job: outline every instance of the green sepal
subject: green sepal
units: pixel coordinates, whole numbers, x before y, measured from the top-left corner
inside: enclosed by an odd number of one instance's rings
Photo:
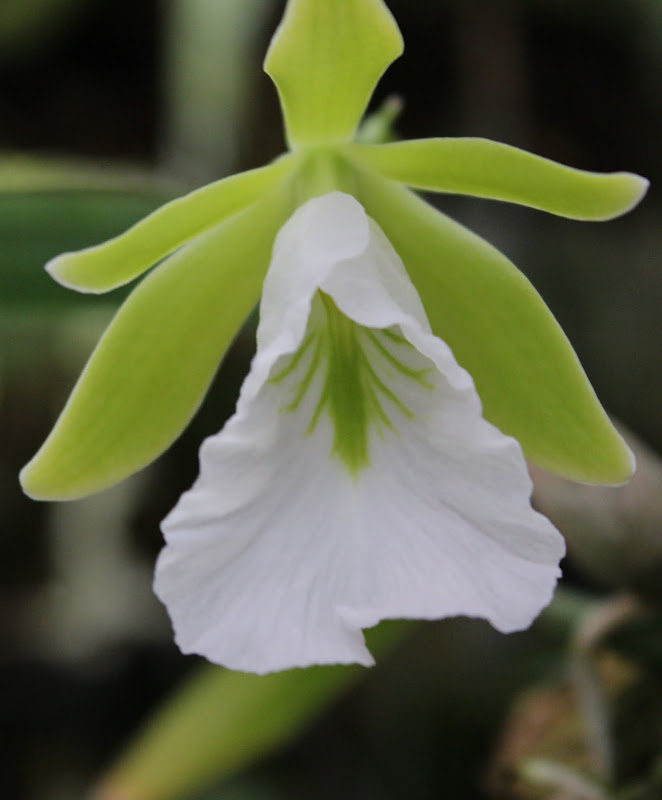
[[[606,174],[578,170],[508,145],[481,138],[435,138],[376,145],[351,145],[347,150],[351,158],[387,177],[417,189],[469,195],[521,204],[562,216],[582,220],[607,220],[625,213],[635,206],[645,194],[649,184],[647,180],[637,175],[625,172]]]
[[[346,141],[352,138],[378,81],[388,66],[402,53],[404,45],[397,24],[382,0],[289,0],[283,19],[273,38],[263,67],[277,85],[284,117],[287,139],[291,148],[327,142]]]
[[[259,203],[221,224],[169,258],[138,285],[117,313],[91,357],[48,439],[20,475],[24,491],[33,498],[56,500],[75,499],[109,487],[151,462],[176,439],[197,409],[230,342],[258,299],[276,233],[293,210],[289,180]]]
[[[539,295],[522,273],[499,251],[398,184],[364,172],[358,176],[359,196],[369,215],[375,219],[398,252],[422,300],[434,333],[450,345],[459,363],[471,373],[484,406],[484,416],[504,432],[519,440],[527,457],[547,469],[571,479],[591,483],[617,484],[626,481],[634,471],[633,456],[603,410],[567,338]]]
[[[65,286],[83,292],[102,293],[127,283],[192,239],[246,208],[282,180],[292,168],[294,159],[285,157],[265,167],[245,172],[208,185],[164,205],[120,235],[102,244],[71,253],[63,253],[49,262],[46,268],[53,278]]]

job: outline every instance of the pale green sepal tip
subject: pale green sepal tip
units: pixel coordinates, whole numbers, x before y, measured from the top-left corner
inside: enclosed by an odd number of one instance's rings
[[[87,293],[103,293],[128,283],[187,242],[249,206],[286,176],[293,166],[292,157],[285,157],[265,167],[252,170],[212,183],[164,205],[120,235],[104,243],[75,252],[61,254],[47,264],[46,269],[53,278],[65,287]]]
[[[541,466],[570,479],[597,484],[617,484],[626,481],[634,471],[634,457],[601,406],[565,334],[529,281],[496,249],[401,186],[364,172],[359,178],[361,202],[383,230],[400,255],[420,295],[434,332],[450,345],[459,363],[471,373],[483,404],[485,417],[504,432],[518,439],[527,457]]]
[[[346,141],[352,138],[378,81],[388,66],[403,52],[404,44],[395,20],[382,0],[289,0],[283,19],[273,38],[263,66],[277,86],[283,111],[288,142],[292,148],[327,142]]]
[[[197,409],[230,342],[258,299],[276,233],[293,210],[289,180],[260,202],[208,232],[172,256],[146,277],[123,304],[93,353],[50,436],[19,476],[25,493],[37,500],[65,500],[79,498],[110,487],[150,463],[176,439]]]
[[[511,146],[482,138],[436,138],[375,145],[351,145],[346,149],[353,159],[387,177],[417,189],[460,194],[517,203],[573,219],[598,221],[612,219],[632,209],[646,193],[649,183],[645,178],[626,172],[603,174],[575,169]]]

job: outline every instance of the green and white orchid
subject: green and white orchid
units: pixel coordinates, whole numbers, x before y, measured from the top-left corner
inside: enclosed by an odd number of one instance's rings
[[[318,663],[372,663],[360,630],[388,617],[483,616],[504,632],[526,627],[551,598],[564,545],[554,526],[530,507],[531,486],[523,455],[566,477],[593,483],[623,483],[634,470],[633,456],[604,413],[563,331],[529,282],[500,252],[417,197],[407,187],[511,201],[575,219],[604,220],[629,211],[644,195],[648,182],[629,173],[602,175],[575,170],[505,145],[481,139],[435,139],[375,145],[356,140],[357,128],[378,79],[403,48],[399,29],[382,0],[290,0],[264,64],[279,91],[290,152],[270,165],[219,181],[165,206],[106,244],[57,257],[46,267],[56,280],[79,291],[103,292],[128,282],[161,261],[128,297],[99,343],[48,440],[20,475],[26,493],[41,499],[73,499],[105,488],[147,465],[172,443],[195,412],[229,344],[262,292],[257,352],[232,419],[202,446],[200,477],[163,523],[167,544],[157,563],[155,589],[169,610],[181,648],[234,668],[260,672]]]

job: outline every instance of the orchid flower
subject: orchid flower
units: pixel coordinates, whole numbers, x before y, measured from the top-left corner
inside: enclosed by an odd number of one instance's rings
[[[525,457],[566,477],[593,483],[623,483],[634,470],[633,456],[604,413],[564,333],[532,286],[504,255],[412,193],[411,188],[511,201],[575,219],[603,220],[630,210],[645,193],[647,181],[629,173],[602,175],[575,170],[502,144],[480,139],[437,139],[371,145],[357,139],[358,126],[376,83],[403,47],[399,29],[382,0],[290,0],[264,62],[281,98],[289,153],[265,167],[227,178],[172,202],[108,243],[57,257],[46,267],[56,280],[79,291],[104,292],[130,281],[158,263],[125,301],[99,343],[46,443],[20,474],[25,491],[38,499],[72,499],[104,489],[148,464],[173,442],[195,412],[229,344],[261,294],[257,352],[231,420],[201,446],[199,478],[162,524],[167,544],[157,562],[155,590],[170,611],[179,647],[235,669],[262,672],[320,663],[373,663],[361,630],[387,618],[483,617],[503,632],[527,627],[552,596],[565,546],[551,523],[532,509]]]

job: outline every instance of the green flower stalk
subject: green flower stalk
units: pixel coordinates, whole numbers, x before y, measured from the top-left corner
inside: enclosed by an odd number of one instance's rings
[[[496,249],[419,198],[411,188],[510,201],[574,219],[606,220],[630,210],[644,195],[648,182],[632,173],[598,174],[575,170],[503,144],[481,139],[427,139],[376,145],[357,140],[358,127],[376,83],[404,47],[398,27],[382,0],[290,0],[264,63],[280,94],[289,152],[270,165],[219,181],[166,205],[109,243],[56,257],[46,268],[61,284],[83,292],[104,292],[131,281],[158,263],[126,300],[98,344],[50,436],[20,475],[25,492],[38,499],[73,499],[104,489],[150,463],[179,435],[198,407],[233,336],[262,294],[257,353],[232,420],[201,448],[201,476],[163,523],[167,544],[157,564],[156,591],[169,608],[180,647],[235,668],[261,672],[312,663],[372,663],[360,630],[388,617],[482,616],[504,631],[526,627],[551,597],[564,547],[557,531],[529,506],[531,487],[523,456],[560,475],[591,483],[623,483],[634,471],[634,458],[603,410],[561,328],[527,279]]]

